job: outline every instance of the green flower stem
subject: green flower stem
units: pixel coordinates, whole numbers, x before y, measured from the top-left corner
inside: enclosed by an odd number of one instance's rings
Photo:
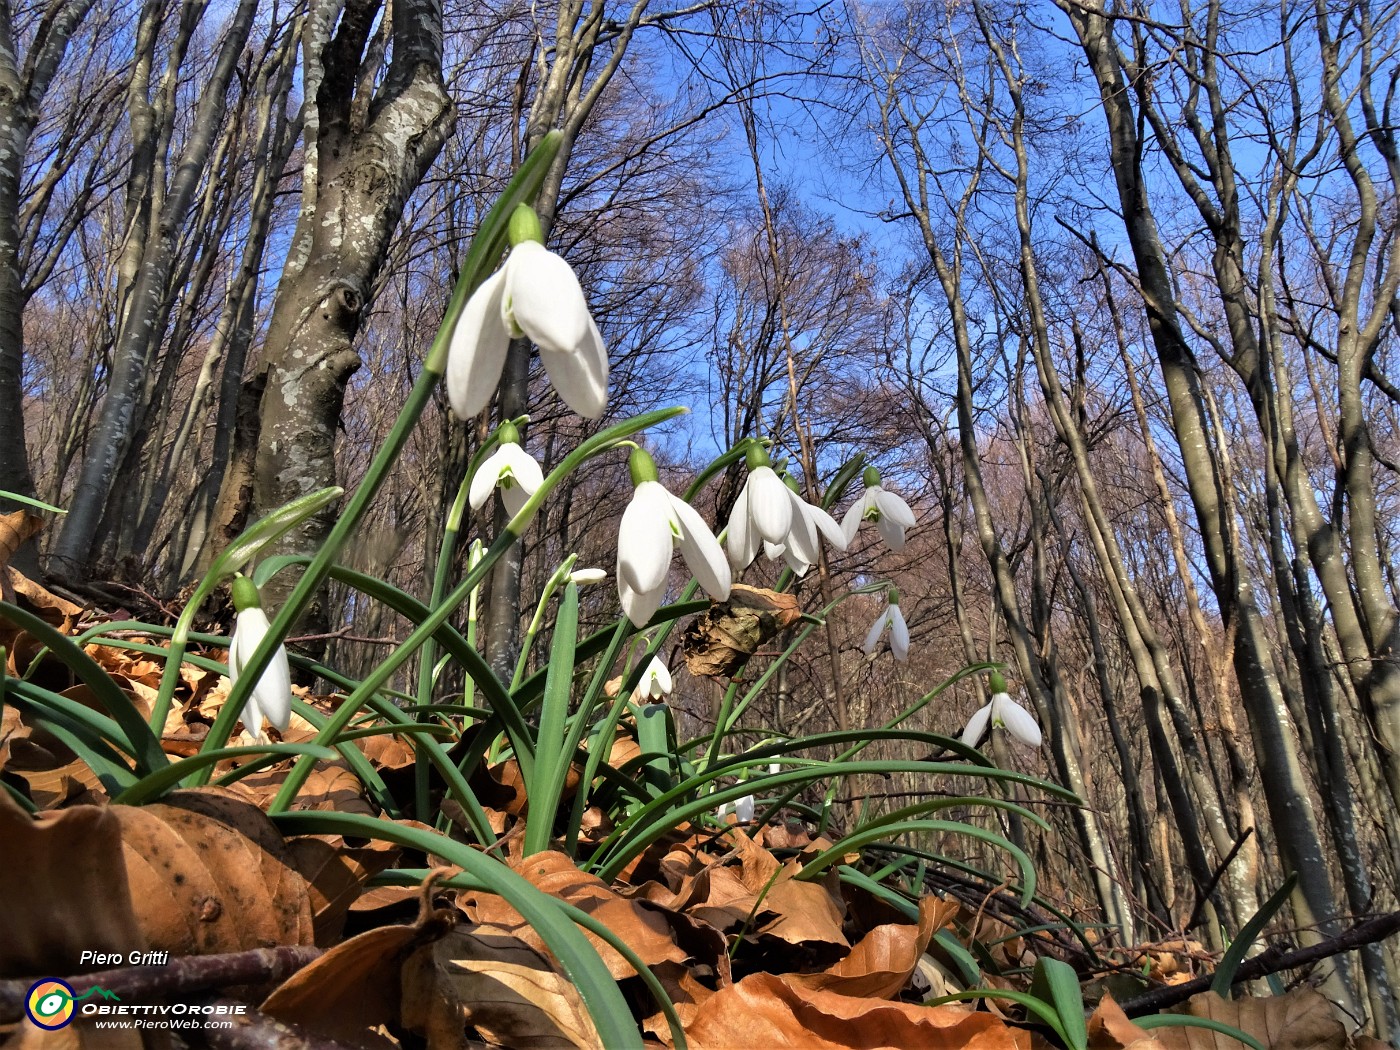
[[[224,747],[245,702],[276,650],[327,577],[338,554],[359,523],[406,444],[413,429],[429,402],[445,370],[452,333],[470,295],[490,273],[505,246],[509,218],[519,203],[534,199],[562,142],[562,134],[552,131],[533,149],[484,220],[470,248],[438,332],[429,351],[423,368],[390,432],[316,555],[271,623],[269,631],[245,665],[243,673],[231,691],[202,749]],[[209,768],[195,774],[195,784],[208,783]]]
[[[521,644],[521,650],[511,682],[510,688],[513,693],[523,680],[533,644],[544,624],[545,615],[552,597],[560,585],[566,583],[577,559],[577,554],[570,554],[546,582],[536,606],[536,608]]]
[[[573,756],[564,746],[569,703],[574,672],[579,604],[579,588],[574,582],[567,582],[557,615],[539,723],[534,778],[526,780],[528,795],[532,804],[524,835],[524,857],[548,850],[552,835],[554,820]]]
[[[660,409],[622,422],[588,439],[562,460],[496,539],[480,561],[437,608],[432,609],[410,636],[382,661],[337,710],[315,740],[322,745],[333,740],[374,693],[380,690],[398,670],[448,619],[524,531],[552,490],[587,460],[612,448],[616,441],[686,412],[684,408]],[[507,701],[497,710],[514,745],[523,778],[529,783],[532,774],[534,756],[529,730],[513,701]],[[310,759],[299,759],[269,809],[270,813],[285,810],[312,770]],[[230,716],[232,693],[214,726],[229,716],[224,739],[237,712]]]

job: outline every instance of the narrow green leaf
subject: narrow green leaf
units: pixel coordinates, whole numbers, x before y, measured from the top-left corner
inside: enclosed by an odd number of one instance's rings
[[[140,805],[159,797],[177,786],[188,775],[195,770],[224,760],[248,756],[269,756],[269,764],[292,755],[311,755],[324,760],[332,760],[337,756],[333,750],[311,744],[289,743],[231,747],[199,753],[172,763],[163,769],[144,777],[112,799],[113,804]]]
[[[1133,1023],[1147,1031],[1163,1027],[1195,1027],[1210,1030],[1227,1036],[1254,1050],[1269,1050],[1266,1046],[1252,1036],[1239,1029],[1213,1019],[1187,1015],[1166,1013],[1133,1018]]]
[[[1211,990],[1223,998],[1229,998],[1235,974],[1250,948],[1268,923],[1287,901],[1297,882],[1297,872],[1289,874],[1282,887],[1271,896],[1251,919],[1245,924],[1224,955],[1212,981]]]

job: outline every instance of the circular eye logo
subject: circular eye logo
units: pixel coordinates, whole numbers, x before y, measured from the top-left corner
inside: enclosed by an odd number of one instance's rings
[[[71,1023],[74,1013],[74,991],[66,982],[58,979],[42,979],[30,987],[26,1000],[26,1011],[30,1020],[39,1027],[48,1030],[59,1030]]]

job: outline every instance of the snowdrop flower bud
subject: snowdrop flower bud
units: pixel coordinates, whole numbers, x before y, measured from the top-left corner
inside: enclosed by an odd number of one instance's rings
[[[673,682],[668,667],[653,655],[644,673],[639,686],[639,692],[654,702],[662,702],[673,692]]]
[[[905,545],[905,530],[915,525],[915,517],[908,505],[901,497],[882,488],[879,471],[873,467],[866,467],[863,476],[865,490],[862,498],[850,507],[842,519],[841,527],[848,544],[853,541],[862,521],[872,521],[887,545],[894,551],[902,551]]]
[[[500,381],[511,338],[528,338],[537,346],[549,379],[568,406],[587,419],[601,417],[607,402],[608,362],[605,345],[587,306],[580,284],[567,262],[544,247],[542,230],[537,214],[522,203],[510,219],[509,234],[512,247],[503,266],[481,284],[466,302],[451,335],[446,371],[447,392],[455,415],[468,420],[484,410]]]
[[[599,568],[585,568],[572,571],[569,577],[570,581],[579,587],[604,582],[607,578],[606,570]]]
[[[1039,747],[1042,741],[1041,731],[1034,718],[1028,711],[1009,697],[1004,677],[998,672],[993,671],[989,677],[989,685],[993,692],[990,702],[978,710],[969,721],[961,737],[961,742],[969,746],[977,746],[990,727],[1005,729],[1015,741],[1031,747]]]
[[[520,446],[518,429],[508,421],[501,425],[497,434],[499,441],[496,451],[481,464],[472,479],[469,491],[469,502],[474,510],[480,509],[488,500],[493,489],[499,486],[502,500],[509,515],[514,517],[544,482],[541,466]]]
[[[291,705],[290,669],[285,648],[280,644],[249,695],[241,716],[249,735],[264,742],[268,740],[262,729],[265,720],[280,731],[285,731],[289,724]],[[232,594],[237,616],[228,654],[229,678],[236,684],[242,671],[269,630],[269,620],[262,609],[258,589],[251,579],[240,575],[233,580]]]
[[[717,540],[698,513],[684,501],[673,495],[659,483],[654,460],[640,447],[632,452],[629,468],[636,491],[623,514],[619,530],[617,572],[619,594],[623,610],[634,625],[644,627],[659,608],[666,591],[668,571],[674,550],[678,547],[691,573],[710,596],[718,601],[728,600],[731,584],[730,567]]]
[[[862,645],[863,650],[868,657],[873,658],[879,646],[880,640],[888,627],[890,635],[889,644],[890,650],[896,661],[907,662],[909,649],[909,632],[899,604],[899,592],[892,587],[888,593],[888,604],[872,625]]]

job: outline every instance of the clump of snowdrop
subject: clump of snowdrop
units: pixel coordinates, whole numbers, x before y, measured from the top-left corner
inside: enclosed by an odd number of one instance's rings
[[[660,606],[666,592],[670,562],[677,547],[700,586],[716,601],[728,600],[732,575],[723,550],[702,518],[689,504],[670,493],[660,482],[654,461],[646,451],[638,447],[631,454],[628,465],[635,490],[622,518],[618,538],[617,581],[623,611],[636,627],[644,627]]]
[[[481,509],[494,489],[498,488],[507,511],[513,518],[543,483],[543,472],[538,462],[521,448],[519,432],[512,422],[503,422],[497,433],[498,447],[479,467],[472,479],[469,491],[469,503],[474,510]]]
[[[284,647],[280,644],[251,691],[240,715],[250,736],[262,742],[269,742],[263,728],[264,721],[283,732],[289,725],[291,706],[291,684],[288,658]],[[251,579],[238,574],[233,580],[232,595],[237,615],[228,653],[229,678],[236,685],[243,670],[268,632],[270,623],[262,608],[258,589]]]
[[[580,283],[567,262],[544,247],[541,223],[533,209],[522,203],[511,217],[509,228],[510,251],[503,266],[483,282],[469,298],[453,330],[447,356],[446,387],[454,413],[461,419],[471,419],[486,407],[499,383],[511,339],[528,337],[537,347],[550,381],[568,406],[585,418],[599,418],[607,403],[608,361],[604,341],[590,313]]]
[[[1039,747],[1042,741],[1041,731],[1033,716],[1024,708],[1010,698],[1004,677],[998,672],[993,671],[989,677],[989,685],[993,694],[990,702],[978,710],[969,721],[961,737],[961,742],[969,746],[977,746],[989,728],[1002,728],[1016,741],[1031,747]]]
[[[861,498],[849,508],[842,520],[841,527],[848,544],[853,541],[862,521],[873,522],[889,549],[897,552],[903,550],[905,543],[905,531],[914,526],[916,519],[908,504],[899,496],[882,487],[879,471],[874,466],[865,468],[863,475],[865,490]]]
[[[899,604],[900,597],[897,589],[889,588],[887,604],[873,623],[863,643],[862,648],[866,656],[873,659],[884,634],[888,629],[890,651],[896,661],[907,662],[909,650],[909,634],[907,625]]]

